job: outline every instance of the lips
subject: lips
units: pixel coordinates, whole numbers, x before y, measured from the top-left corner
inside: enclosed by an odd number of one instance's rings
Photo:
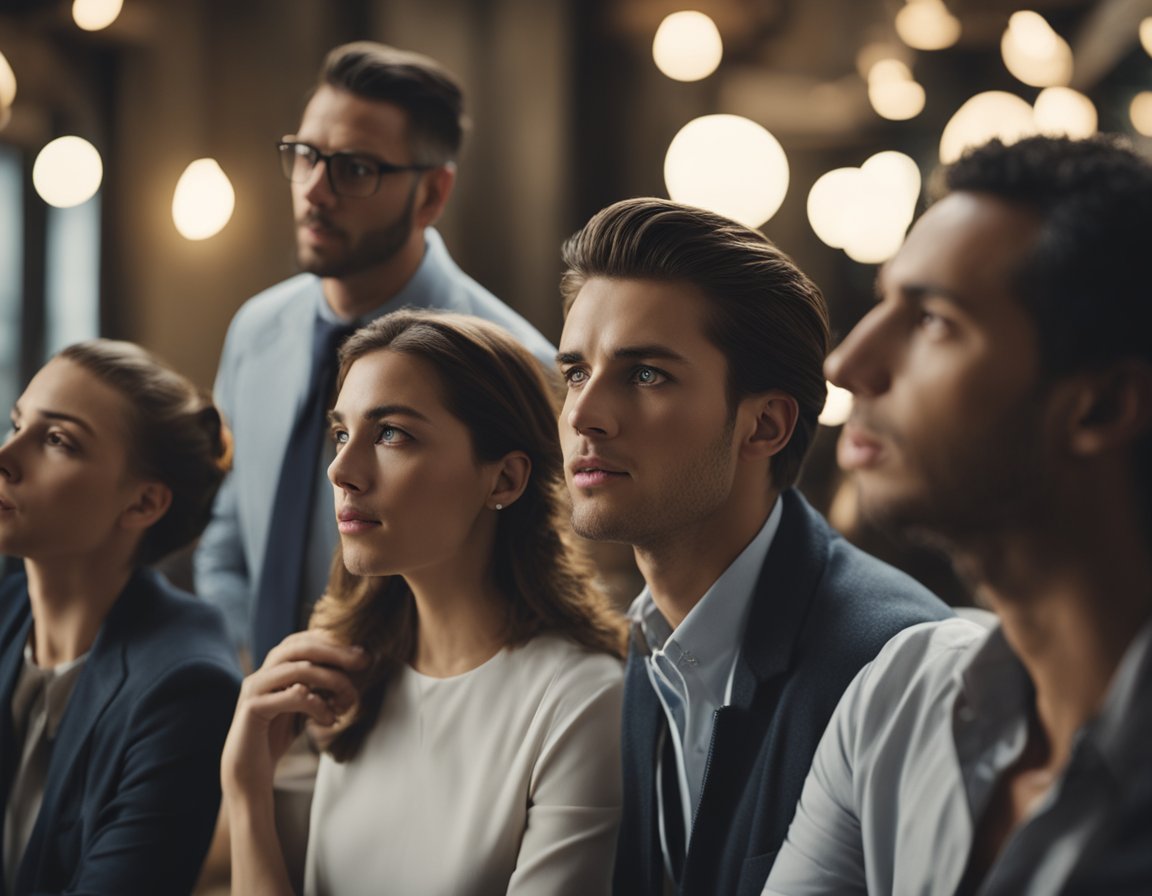
[[[858,424],[848,422],[842,431],[837,447],[837,461],[843,470],[861,470],[876,466],[883,457],[884,449],[882,441],[873,433]]]
[[[337,525],[340,533],[350,535],[362,533],[381,526],[380,521],[363,512],[353,508],[342,508],[337,514]]]
[[[627,478],[629,474],[595,456],[585,456],[568,463],[573,485],[582,488],[589,488],[601,485],[622,478]]]

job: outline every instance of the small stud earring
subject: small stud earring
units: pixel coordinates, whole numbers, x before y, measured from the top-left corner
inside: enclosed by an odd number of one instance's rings
[[[495,506],[495,510],[499,511],[503,509],[503,505],[501,503],[497,503]]]

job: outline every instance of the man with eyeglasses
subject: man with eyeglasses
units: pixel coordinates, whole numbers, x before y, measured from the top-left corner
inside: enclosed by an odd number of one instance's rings
[[[434,227],[452,191],[465,122],[461,87],[447,71],[427,57],[366,41],[336,47],[327,57],[296,134],[283,138],[278,148],[282,170],[291,184],[300,274],[252,298],[238,311],[228,331],[216,384],[216,398],[234,430],[234,468],[221,491],[194,560],[197,592],[224,610],[237,648],[258,666],[269,649],[305,623],[311,606],[323,590],[337,537],[330,493],[324,478],[330,450],[322,447],[324,413],[331,395],[337,344],[355,327],[403,306],[434,307],[480,316],[506,327],[551,369],[556,349],[528,322],[456,267]]]

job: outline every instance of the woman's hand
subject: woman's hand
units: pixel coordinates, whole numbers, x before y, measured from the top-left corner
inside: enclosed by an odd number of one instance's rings
[[[303,722],[309,721],[321,729],[335,724],[357,706],[357,692],[349,675],[368,666],[368,658],[362,649],[340,644],[321,631],[311,630],[290,635],[269,653],[262,667],[244,680],[231,727],[223,750],[221,776],[224,793],[232,800],[266,794],[270,799],[275,767],[298,733]]]

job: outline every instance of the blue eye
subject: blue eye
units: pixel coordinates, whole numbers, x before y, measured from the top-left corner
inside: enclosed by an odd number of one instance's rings
[[[579,385],[586,381],[588,377],[587,373],[583,368],[573,367],[562,372],[562,376],[569,385]]]
[[[657,385],[663,382],[667,379],[666,375],[661,371],[655,368],[644,365],[635,368],[632,374],[632,382],[642,386]]]
[[[397,427],[389,425],[382,425],[376,440],[377,444],[396,445],[400,445],[410,441],[412,437],[405,431]]]

